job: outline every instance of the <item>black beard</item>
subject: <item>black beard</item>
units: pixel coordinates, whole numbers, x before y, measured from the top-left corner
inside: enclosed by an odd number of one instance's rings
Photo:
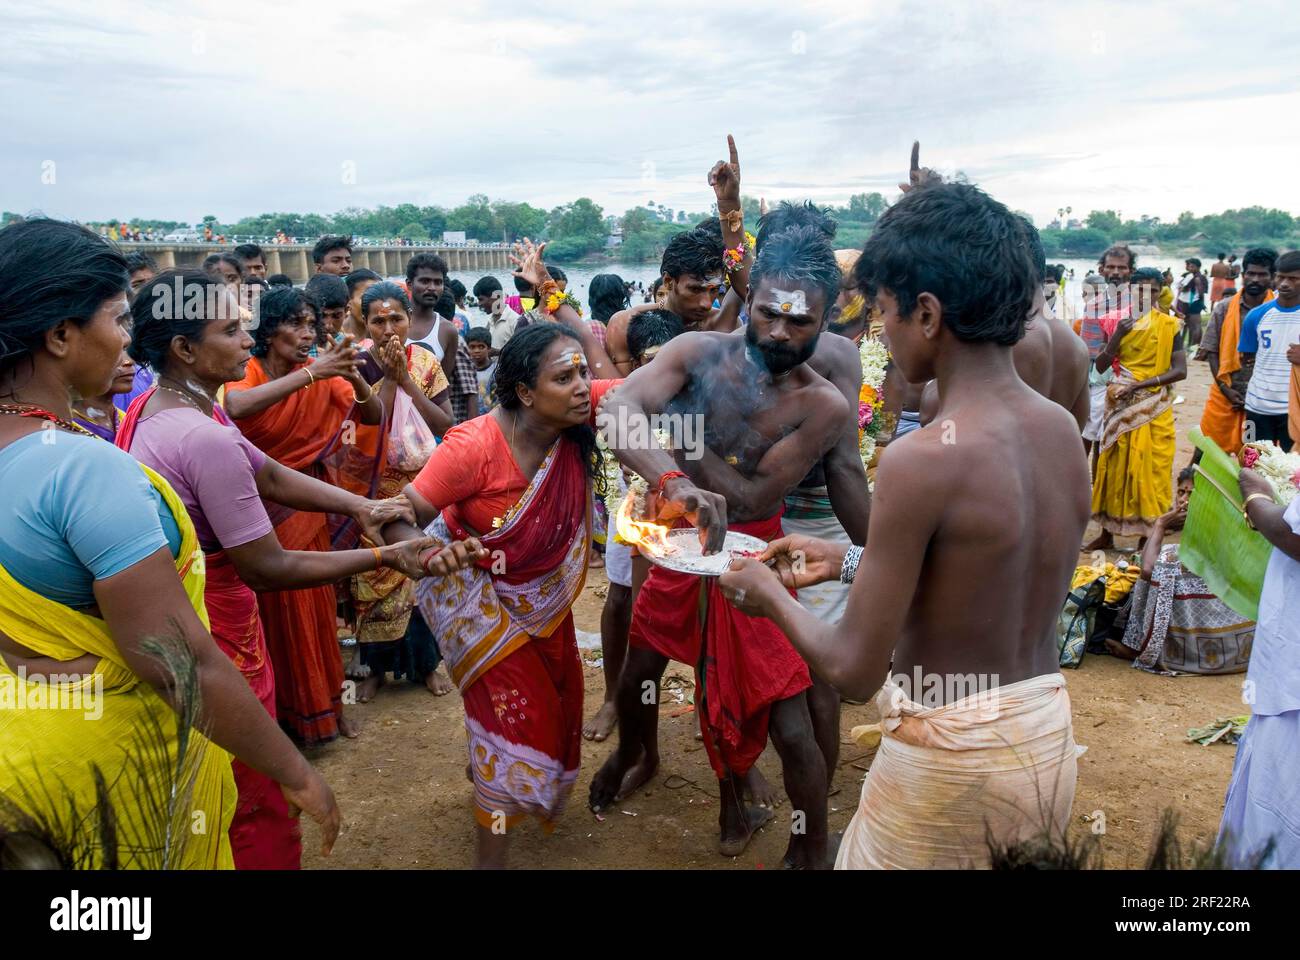
[[[758,341],[753,323],[746,326],[746,342],[751,351],[759,357],[770,374],[780,377],[808,360],[814,353],[820,336],[820,332],[810,340],[802,350],[769,342]]]
[[[1262,295],[1267,289],[1264,284],[1256,282],[1251,282],[1244,285],[1244,292],[1253,297]]]

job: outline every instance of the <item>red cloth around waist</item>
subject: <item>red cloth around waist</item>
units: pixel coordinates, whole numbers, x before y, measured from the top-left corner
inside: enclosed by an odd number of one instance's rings
[[[812,685],[808,668],[782,632],[768,619],[748,617],[725,600],[717,586],[717,579],[677,573],[654,566],[635,601],[629,640],[632,644],[694,666],[697,676],[696,706],[711,763],[720,778],[728,771],[744,775],[762,752],[766,743],[770,704],[796,695]],[[770,541],[782,536],[780,513],[765,520],[731,524],[729,529]],[[700,591],[706,591],[705,629],[701,630]]]

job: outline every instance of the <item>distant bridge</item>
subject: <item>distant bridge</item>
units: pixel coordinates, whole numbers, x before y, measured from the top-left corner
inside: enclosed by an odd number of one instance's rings
[[[452,272],[512,269],[508,257],[511,247],[505,243],[454,245],[441,244],[356,246],[352,248],[353,268],[370,268],[384,277],[403,275],[408,261],[415,253],[430,252],[443,256]],[[201,242],[119,241],[117,245],[126,252],[140,251],[152,256],[161,270],[199,266],[210,253],[233,251],[232,243]],[[262,243],[268,274],[284,273],[296,283],[303,283],[316,272],[311,257],[312,245]]]

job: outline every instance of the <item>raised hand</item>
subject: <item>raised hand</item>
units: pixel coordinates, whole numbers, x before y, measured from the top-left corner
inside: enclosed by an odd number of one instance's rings
[[[708,174],[708,183],[713,187],[720,212],[739,209],[740,205],[740,175],[737,151],[733,136],[729,134],[727,138],[729,153],[729,161],[717,161]]]
[[[405,353],[398,338],[394,336],[383,343],[379,348],[378,359],[384,371],[385,378],[400,385],[405,378],[407,373],[407,362]]]
[[[352,342],[352,334],[345,334],[341,340],[336,344],[328,340],[319,348],[317,357],[310,369],[316,380],[339,376],[350,377],[356,374],[358,366],[358,349]]]
[[[916,188],[932,182],[942,182],[942,178],[932,169],[919,167],[919,141],[914,141],[911,154],[909,173],[909,181],[905,183],[899,183],[899,188],[904,194]]]
[[[546,242],[535,244],[527,237],[514,245],[514,252],[509,259],[519,268],[512,272],[515,277],[521,278],[536,288],[551,279],[542,260]]]

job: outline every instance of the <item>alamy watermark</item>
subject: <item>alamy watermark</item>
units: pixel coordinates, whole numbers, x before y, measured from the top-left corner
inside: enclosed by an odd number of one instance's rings
[[[61,710],[82,711],[86,720],[99,720],[103,714],[104,679],[102,674],[38,674],[29,683],[27,669],[20,665],[15,672],[0,675],[0,711],[37,710]]]
[[[619,407],[615,413],[600,412],[596,418],[596,426],[612,448],[626,450],[644,450],[669,449],[682,452],[686,460],[699,461],[705,454],[704,429],[704,418],[703,414],[664,413],[648,414],[631,412],[625,407]]]

